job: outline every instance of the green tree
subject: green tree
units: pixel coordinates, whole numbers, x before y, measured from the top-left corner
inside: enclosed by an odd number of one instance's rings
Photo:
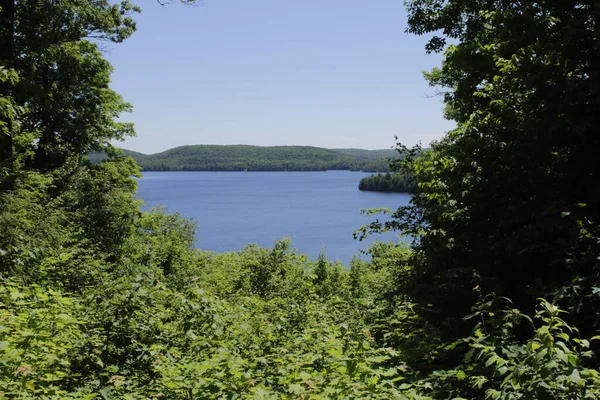
[[[596,56],[600,51],[600,7],[593,1],[550,1],[528,2],[468,0],[414,0],[407,3],[409,14],[408,33],[433,35],[426,46],[428,53],[445,51],[442,66],[425,74],[431,85],[441,87],[446,105],[446,117],[457,121],[457,128],[433,146],[433,151],[407,165],[417,178],[419,189],[411,206],[398,210],[390,227],[402,229],[420,238],[415,244],[415,296],[425,304],[433,303],[435,311],[429,317],[469,329],[461,319],[477,299],[474,287],[509,297],[525,311],[534,309],[538,297],[554,294],[569,301],[570,311],[580,313],[574,319],[590,328],[597,326],[597,296],[593,296],[600,272],[597,256],[600,252],[600,172],[597,154],[600,138],[596,131],[600,123],[600,63]]]
[[[12,95],[17,105],[26,106],[27,112],[22,115],[19,121],[21,129],[35,133],[35,138],[28,144],[34,154],[27,166],[42,171],[50,171],[63,165],[68,157],[79,157],[89,151],[110,148],[109,140],[122,138],[133,133],[132,125],[114,121],[121,112],[129,110],[130,106],[109,88],[111,67],[99,51],[96,42],[102,39],[120,43],[134,32],[135,24],[129,14],[140,10],[128,1],[115,5],[106,0],[90,2],[85,0],[43,1],[28,2],[9,0],[3,0],[0,5],[0,41],[2,49],[0,56],[0,65],[15,71],[20,82],[10,88],[3,86],[3,93]],[[11,160],[15,151],[13,136],[3,135],[0,152]],[[10,169],[14,169],[14,165],[6,165]]]

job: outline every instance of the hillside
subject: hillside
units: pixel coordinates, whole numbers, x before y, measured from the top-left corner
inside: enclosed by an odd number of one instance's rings
[[[277,146],[267,147],[244,145],[193,145],[173,148],[160,153],[146,155],[141,153],[125,150],[126,154],[134,158],[145,171],[314,171],[337,170],[388,171],[388,162],[385,157],[392,157],[398,153],[392,150],[330,149],[307,146]]]
[[[350,156],[356,158],[360,160],[370,160],[384,158],[394,158],[398,156],[397,150],[391,148],[389,149],[367,150],[365,149],[347,148],[341,149],[333,149],[333,150]]]

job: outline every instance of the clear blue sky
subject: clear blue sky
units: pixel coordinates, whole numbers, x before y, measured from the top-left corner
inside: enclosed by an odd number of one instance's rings
[[[179,145],[196,144],[308,145],[332,148],[388,148],[393,145],[395,134],[403,142],[410,145],[420,141],[425,145],[443,135],[454,124],[443,119],[441,99],[422,77],[421,72],[440,64],[440,55],[426,55],[424,49],[425,38],[405,34],[406,14],[402,0],[359,1],[355,0],[253,0],[204,0],[199,6],[187,7],[176,3],[162,7],[152,0],[143,0],[143,13],[137,16],[138,31],[125,43],[108,46],[107,56],[114,66],[113,88],[134,106],[134,112],[122,118],[136,124],[137,137],[127,140],[122,147],[146,153],[162,151]]]

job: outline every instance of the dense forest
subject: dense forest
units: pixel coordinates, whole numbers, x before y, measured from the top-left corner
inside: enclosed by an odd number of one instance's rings
[[[409,193],[414,193],[417,189],[417,184],[415,180],[410,178],[405,174],[394,172],[396,173],[389,173],[372,175],[361,179],[358,186],[359,190],[368,191],[390,192]]]
[[[409,204],[355,232],[358,237],[390,229],[413,238],[412,244],[374,242],[368,262],[355,258],[346,268],[322,255],[315,261],[296,253],[284,239],[268,249],[250,245],[238,253],[214,254],[192,248],[194,225],[177,214],[169,215],[160,210],[142,211],[135,195],[139,165],[110,143],[134,134],[133,126],[118,118],[132,107],[110,88],[111,67],[100,50],[101,40],[121,43],[134,33],[137,6],[125,0],[117,4],[107,0],[0,0],[0,373],[0,398],[21,399],[591,399],[600,398],[599,354],[600,302],[600,171],[598,158],[600,115],[600,14],[596,2],[445,0],[407,0],[408,33],[431,36],[425,51],[443,53],[442,65],[424,75],[444,96],[446,116],[458,126],[425,152],[397,144],[402,157],[392,163],[392,170],[412,176],[419,185]],[[106,158],[94,164],[87,155],[105,152]]]
[[[277,146],[267,147],[244,145],[194,145],[174,148],[163,152],[149,155],[126,150],[125,153],[135,159],[139,166],[146,171],[317,171],[334,170],[389,171],[389,159],[398,158],[398,153],[393,150],[329,149],[306,146]],[[106,157],[100,153],[91,154],[91,161],[97,161]]]

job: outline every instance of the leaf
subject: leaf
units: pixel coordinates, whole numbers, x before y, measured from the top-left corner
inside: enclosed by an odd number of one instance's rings
[[[304,381],[308,380],[312,378],[311,374],[310,374],[305,371],[301,371],[298,376]]]
[[[576,369],[574,369],[572,373],[569,375],[569,379],[574,383],[578,385],[581,383],[581,378],[578,370]]]
[[[288,388],[288,392],[298,395],[302,394],[304,392],[304,388],[301,385],[297,384],[290,384]]]
[[[498,360],[500,358],[497,355],[493,354],[487,359],[487,360],[485,364],[486,367],[488,367],[490,366]]]
[[[568,361],[571,366],[576,367],[578,364],[578,358],[576,355],[572,354],[568,354]]]
[[[27,382],[26,380],[25,387],[26,389],[33,392],[34,390],[35,392],[35,384],[33,380],[28,380]]]

